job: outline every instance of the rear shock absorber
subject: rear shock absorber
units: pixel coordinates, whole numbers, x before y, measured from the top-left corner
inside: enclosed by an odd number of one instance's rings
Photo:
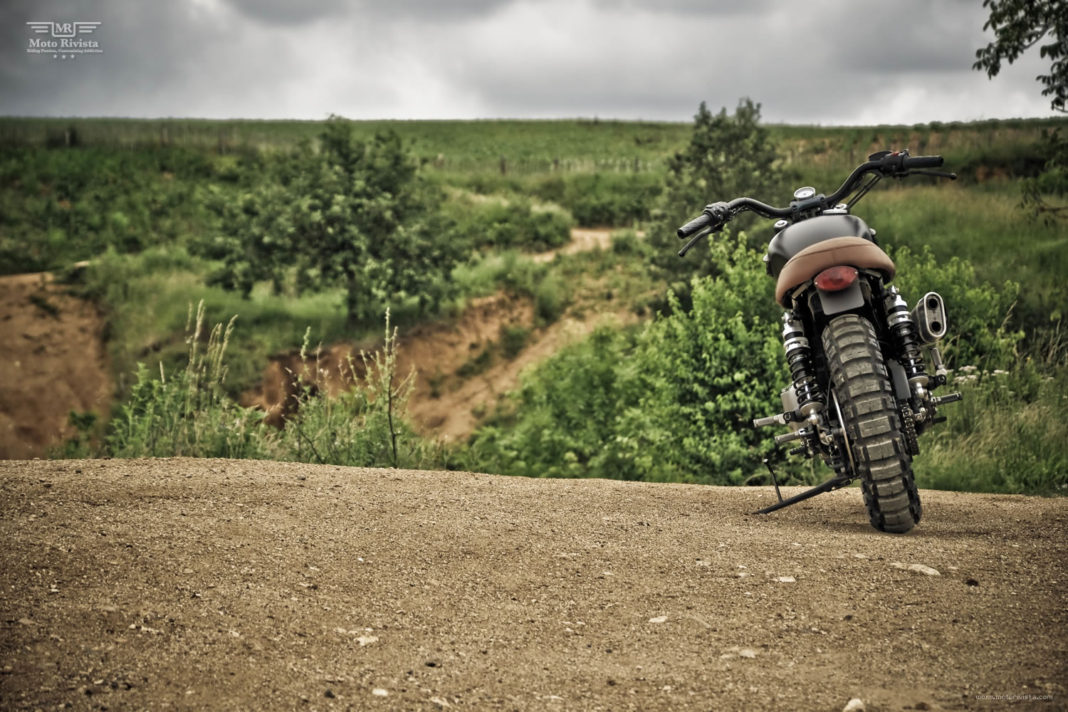
[[[791,310],[782,315],[784,324],[782,335],[786,357],[791,375],[800,413],[806,418],[823,410],[825,398],[816,381],[809,341],[805,335],[803,323]]]
[[[898,351],[901,356],[901,362],[913,394],[922,400],[926,397],[929,378],[925,371],[925,366],[917,330],[906,303],[895,286],[890,286],[885,301],[888,326]]]

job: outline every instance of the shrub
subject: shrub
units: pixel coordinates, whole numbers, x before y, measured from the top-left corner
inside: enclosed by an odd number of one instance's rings
[[[771,281],[765,276],[759,252],[748,247],[745,235],[727,232],[708,247],[717,275],[694,278],[687,289],[688,303],[670,293],[663,316],[633,332],[598,331],[585,342],[568,347],[526,375],[509,408],[476,434],[465,454],[471,468],[521,475],[584,476],[725,484],[737,484],[764,477],[761,459],[773,450],[769,433],[752,429],[751,420],[781,410],[780,390],[788,384],[788,374],[779,333],[779,307],[773,303]],[[1018,335],[1005,328],[1005,316],[1015,295],[1014,283],[999,289],[977,282],[970,266],[959,259],[940,264],[927,252],[917,255],[902,249],[897,253],[903,290],[914,301],[920,297],[919,286],[940,291],[950,302],[955,333],[946,350],[951,359],[975,358],[992,368],[1012,362]],[[782,481],[810,482],[827,476],[818,462],[794,460],[782,466]]]
[[[675,232],[678,226],[696,215],[711,201],[727,201],[742,195],[769,197],[782,182],[782,175],[777,166],[776,151],[766,128],[760,125],[760,105],[743,98],[732,117],[728,115],[725,108],[713,116],[702,101],[694,120],[693,134],[687,147],[670,158],[669,169],[661,199],[653,216],[648,238],[654,249],[654,262],[668,277],[697,274],[715,274],[716,266],[709,257],[698,257],[687,261],[679,260],[675,253],[679,248]],[[739,229],[750,223],[743,216],[735,225]]]
[[[748,476],[758,452],[769,448],[748,426],[750,419],[771,413],[785,377],[771,303],[761,277],[759,256],[744,245],[744,236],[714,245],[723,271],[719,277],[693,280],[693,307],[685,310],[672,295],[672,312],[635,333],[599,329],[586,341],[564,349],[528,375],[514,398],[514,411],[477,433],[467,454],[482,467],[495,467],[508,474],[609,477],[627,479],[736,483]]]
[[[565,210],[553,205],[535,205],[529,198],[519,197],[504,198],[465,195],[461,194],[451,200],[443,207],[453,223],[452,230],[459,242],[479,248],[515,249],[532,252],[543,251],[564,245],[570,240],[570,230],[573,220]]]
[[[937,260],[928,247],[918,254],[904,247],[890,251],[898,270],[894,281],[910,305],[915,305],[927,291],[937,291],[945,298],[948,320],[948,336],[941,346],[948,365],[976,365],[988,370],[1007,367],[1016,360],[1016,346],[1023,337],[1022,332],[1012,330],[1010,316],[1020,290],[1018,283],[1007,281],[999,286],[981,282],[977,279],[974,267],[968,262],[955,257],[948,260]]]
[[[158,379],[142,364],[138,364],[135,383],[129,398],[112,420],[105,451],[116,457],[168,457],[175,456],[282,459],[353,466],[399,467],[441,464],[443,450],[418,438],[407,420],[407,402],[413,386],[411,377],[397,378],[396,329],[390,331],[388,313],[383,349],[372,354],[361,353],[359,363],[351,359],[347,364],[350,387],[331,398],[317,362],[314,373],[291,374],[299,381],[298,408],[279,432],[264,425],[262,412],[241,407],[224,393],[227,369],[224,360],[236,316],[224,329],[219,323],[205,336],[203,302],[197,306],[195,321],[188,333],[188,366],[168,376],[161,365]],[[307,332],[302,357],[306,355]],[[70,446],[81,448],[80,441]]]
[[[626,226],[648,218],[662,188],[664,178],[658,173],[599,173],[579,173],[542,179],[533,186],[534,193],[542,199],[559,203],[569,210],[580,226]]]

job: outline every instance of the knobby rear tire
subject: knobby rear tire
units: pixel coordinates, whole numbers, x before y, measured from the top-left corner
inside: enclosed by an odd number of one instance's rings
[[[872,526],[881,531],[904,534],[920,522],[922,510],[911,467],[911,458],[890,380],[874,330],[868,320],[858,315],[848,314],[834,318],[823,332],[822,339],[830,370],[831,384],[838,398],[845,429],[852,447],[856,473],[860,477],[864,499]]]

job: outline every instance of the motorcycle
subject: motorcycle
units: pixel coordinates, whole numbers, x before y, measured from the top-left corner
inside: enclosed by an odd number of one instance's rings
[[[770,459],[765,459],[779,502],[758,511],[763,515],[859,480],[872,527],[884,532],[905,533],[921,520],[922,508],[912,469],[912,460],[919,452],[918,437],[934,424],[944,421],[937,408],[961,399],[959,392],[936,396],[933,390],[946,384],[947,374],[938,345],[948,330],[944,299],[934,291],[924,294],[912,309],[892,282],[896,266],[876,241],[876,231],[850,211],[881,179],[923,175],[955,180],[956,174],[932,170],[943,166],[942,156],[910,156],[907,150],[877,152],[856,168],[837,191],[827,196],[810,187],[800,187],[787,207],[778,208],[747,197],[707,205],[701,214],[677,230],[679,239],[691,238],[678,254],[681,258],[701,239],[719,231],[737,215],[748,210],[777,221],[764,258],[767,274],[775,280],[775,301],[784,309],[782,337],[792,384],[781,391],[782,413],[754,420],[753,427],[786,426],[790,431],[775,436],[776,452],[789,443],[796,443],[788,454],[823,459],[835,475],[814,488],[784,500]],[[930,373],[924,351],[934,370]]]

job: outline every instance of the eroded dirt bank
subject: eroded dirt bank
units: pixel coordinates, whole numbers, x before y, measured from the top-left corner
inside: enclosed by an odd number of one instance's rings
[[[76,432],[68,423],[68,413],[94,411],[100,418],[106,418],[112,397],[113,387],[103,333],[105,323],[91,303],[66,294],[48,273],[0,276],[0,437],[0,459],[44,456],[50,447],[59,445]]]
[[[0,463],[0,534],[4,542],[0,592],[0,709],[192,708],[357,709],[765,709],[840,710],[854,696],[873,709],[1064,709],[1068,704],[1067,512],[1063,499],[925,492],[925,520],[910,536],[887,536],[869,529],[857,490],[838,491],[768,517],[746,514],[774,497],[770,490],[596,481],[532,480],[462,473],[373,470],[261,462],[175,459],[126,461],[14,461]]]

